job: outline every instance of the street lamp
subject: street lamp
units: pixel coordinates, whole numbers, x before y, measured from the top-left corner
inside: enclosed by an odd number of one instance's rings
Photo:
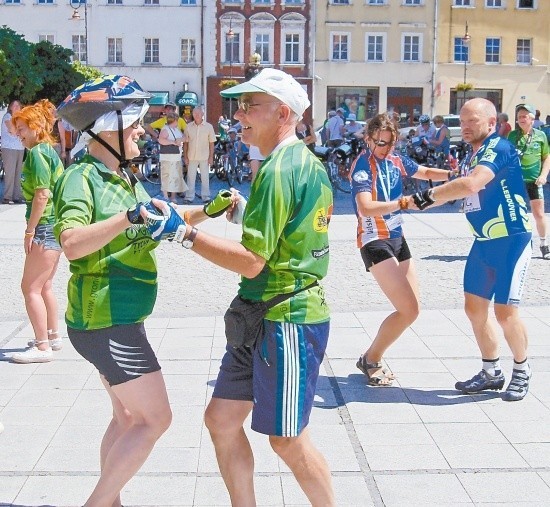
[[[229,43],[229,50],[230,48],[229,54],[230,76],[230,80],[232,80],[232,71],[233,49],[233,41],[235,34],[232,29],[231,20],[230,19],[230,26],[226,36]],[[229,121],[231,125],[232,119],[232,98],[229,98]]]
[[[85,57],[84,64],[88,67],[88,33],[87,10],[87,0],[69,0],[70,7],[74,9],[70,20],[76,21],[80,21],[81,17],[79,11],[80,6],[81,8],[82,2],[84,5],[84,18],[85,40]]]
[[[465,33],[462,39],[463,48],[464,66],[463,89],[463,105],[466,100],[467,78],[467,64],[469,56],[469,44],[471,40],[471,36],[468,32],[468,24],[466,21],[465,29]]]

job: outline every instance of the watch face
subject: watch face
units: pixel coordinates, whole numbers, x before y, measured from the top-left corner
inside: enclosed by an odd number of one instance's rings
[[[191,239],[187,239],[182,242],[182,246],[187,249],[192,248],[193,244],[193,241]]]

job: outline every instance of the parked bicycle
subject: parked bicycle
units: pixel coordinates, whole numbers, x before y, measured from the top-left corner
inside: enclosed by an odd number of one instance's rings
[[[323,146],[316,146],[314,149],[314,153],[323,164],[326,170],[333,188],[333,191],[339,190],[345,193],[351,193],[350,168],[346,166],[346,164],[342,163],[342,158],[336,155],[335,149]]]
[[[140,148],[140,156],[133,159],[132,164],[137,174],[141,173],[144,179],[153,184],[160,185],[161,181],[160,174],[160,144],[155,140],[146,140]]]

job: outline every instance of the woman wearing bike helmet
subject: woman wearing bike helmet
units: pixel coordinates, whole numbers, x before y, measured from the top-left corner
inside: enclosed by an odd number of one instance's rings
[[[153,240],[143,222],[142,215],[158,213],[145,189],[128,168],[131,159],[139,155],[138,139],[144,132],[141,122],[148,109],[147,100],[150,96],[132,79],[125,76],[109,75],[87,82],[73,91],[58,108],[58,115],[82,133],[80,142],[87,144],[87,154],[77,163],[70,166],[59,179],[54,191],[56,215],[55,234],[63,247],[72,273],[68,286],[68,304],[66,319],[69,338],[76,351],[95,366],[111,399],[113,416],[101,443],[101,476],[85,506],[120,506],[120,491],[141,467],[158,439],[170,425],[172,416],[160,367],[146,336],[144,321],[153,309],[157,292],[157,273],[154,249],[159,243]],[[197,223],[211,215],[208,208],[187,212],[188,222]]]

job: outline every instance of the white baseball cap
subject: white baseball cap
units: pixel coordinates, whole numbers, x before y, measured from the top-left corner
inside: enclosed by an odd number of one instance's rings
[[[234,98],[246,93],[265,93],[275,97],[288,106],[295,113],[301,118],[306,109],[311,105],[306,92],[302,86],[289,74],[277,69],[265,68],[250,80],[220,92],[221,96],[227,98]]]
[[[347,118],[350,121],[355,121],[356,119],[356,115],[354,113],[350,113]]]

